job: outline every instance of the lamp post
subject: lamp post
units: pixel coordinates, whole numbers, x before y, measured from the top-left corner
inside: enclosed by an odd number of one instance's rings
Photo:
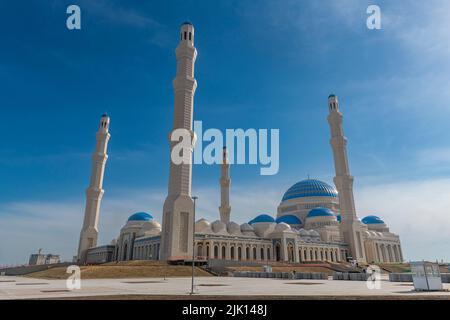
[[[196,204],[196,200],[199,198],[195,196],[192,197],[192,198],[194,202],[193,219],[193,229],[192,233],[193,238],[192,243],[192,275],[191,286],[191,290],[190,295],[194,294],[194,274],[195,256],[195,222]]]

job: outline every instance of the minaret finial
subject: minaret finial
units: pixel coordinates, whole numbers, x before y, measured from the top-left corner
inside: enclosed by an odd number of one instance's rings
[[[187,21],[183,23],[182,22],[180,29],[180,43],[186,44],[189,46],[193,47],[194,45],[194,27],[192,23]]]
[[[339,111],[339,106],[338,97],[334,94],[330,94],[328,98],[328,102],[329,110],[330,112],[335,111]]]

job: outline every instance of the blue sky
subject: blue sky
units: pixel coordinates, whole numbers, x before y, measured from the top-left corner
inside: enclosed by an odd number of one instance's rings
[[[106,111],[111,117],[111,135],[100,226],[100,242],[107,242],[115,237],[128,216],[135,211],[149,211],[160,220],[167,183],[169,154],[167,141],[173,109],[172,80],[175,74],[175,54],[180,23],[188,19],[195,24],[198,55],[196,66],[197,87],[194,120],[202,120],[204,128],[280,128],[280,172],[274,176],[259,176],[259,166],[233,166],[232,171],[232,216],[236,221],[243,222],[262,212],[274,214],[284,192],[291,185],[309,175],[331,183],[334,173],[327,121],[327,96],[333,92],[339,96],[349,148],[350,167],[355,179],[355,196],[359,215],[377,214],[386,220],[394,232],[399,232],[407,259],[449,259],[450,160],[449,103],[450,5],[447,1],[429,1],[425,3],[357,0],[299,1],[18,1],[0,4],[0,137],[0,264],[25,262],[29,254],[41,247],[69,258],[75,252],[83,214],[84,192],[89,180],[90,164],[99,118]],[[219,202],[218,183],[219,167],[194,166],[193,190],[199,197],[200,216],[217,219]],[[70,31],[65,27],[66,9],[69,4],[79,4],[82,14],[82,30]],[[382,30],[368,30],[366,8],[371,3],[381,7]]]

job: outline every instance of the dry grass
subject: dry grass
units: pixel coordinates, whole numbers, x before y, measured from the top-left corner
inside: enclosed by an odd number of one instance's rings
[[[139,278],[182,277],[190,276],[192,272],[191,266],[175,265],[168,265],[161,262],[139,261],[129,261],[131,262],[109,263],[101,265],[89,266],[81,266],[81,275],[82,279],[97,279],[120,278]],[[28,274],[27,277],[46,279],[67,279],[68,275],[64,266]],[[195,267],[195,276],[213,276],[202,269]]]
[[[406,273],[411,272],[410,265],[407,263],[400,263],[398,264],[378,264],[381,268],[389,272],[390,273]]]

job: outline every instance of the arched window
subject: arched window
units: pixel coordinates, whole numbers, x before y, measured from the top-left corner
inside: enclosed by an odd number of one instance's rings
[[[197,248],[197,257],[202,257],[203,255],[203,249],[201,244],[199,244]]]
[[[294,249],[291,243],[290,245],[289,243],[288,248],[288,260],[289,262],[293,262],[294,260]]]
[[[267,260],[270,260],[271,259],[271,255],[270,248],[267,248]]]
[[[263,260],[264,260],[264,248],[261,248],[260,251],[260,259]]]
[[[216,246],[214,246],[214,258],[217,259],[219,258],[219,248],[216,244]]]
[[[246,247],[246,259],[249,260],[251,259],[250,255],[250,251],[249,247]]]
[[[238,247],[238,260],[241,260],[242,258],[242,248],[240,247]]]
[[[235,254],[235,249],[233,245],[230,249],[230,257],[233,261],[234,260]]]
[[[206,259],[209,259],[210,255],[210,248],[208,244],[206,247]]]
[[[252,256],[253,260],[256,260],[257,259],[256,255],[257,257],[257,252],[256,247],[253,247],[253,258]]]
[[[188,39],[187,38],[187,33],[185,30],[184,35],[184,40]]]
[[[127,259],[128,244],[127,243],[124,245],[123,254],[123,258],[122,260],[126,261]]]
[[[189,32],[189,39],[191,42],[192,38],[192,34],[193,33]]]
[[[222,254],[221,259],[226,259],[226,247],[224,246],[222,246]]]
[[[275,247],[275,249],[276,261],[280,261],[281,259],[281,250],[280,245],[278,242]]]

